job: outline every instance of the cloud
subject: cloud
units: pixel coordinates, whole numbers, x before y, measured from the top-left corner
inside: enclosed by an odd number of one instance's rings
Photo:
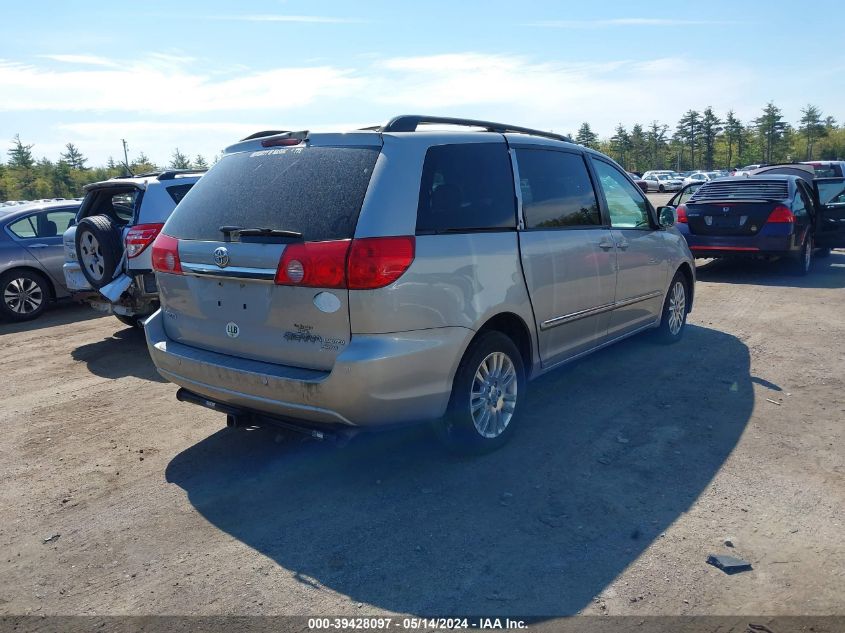
[[[263,14],[248,14],[244,15],[212,16],[207,19],[231,21],[260,22],[295,23],[320,24],[359,24],[367,22],[366,20],[355,18],[303,15]]]
[[[673,19],[669,18],[618,18],[616,19],[590,20],[545,20],[526,23],[525,26],[570,29],[585,29],[604,28],[620,26],[683,26],[720,25],[731,24],[731,22],[724,21],[702,20]]]
[[[415,56],[347,59],[344,63],[258,69],[225,69],[174,52],[148,55],[141,60],[116,60],[117,67],[92,67],[82,63],[59,68],[0,60],[0,112],[15,112],[15,116],[0,116],[0,121],[15,121],[15,127],[0,131],[10,138],[16,131],[43,151],[58,140],[79,143],[94,161],[116,154],[122,137],[160,163],[169,159],[173,147],[209,154],[258,129],[344,130],[385,121],[399,113],[417,113],[493,120],[574,134],[581,122],[588,121],[600,135],[611,135],[616,124],[649,123],[655,119],[672,125],[685,110],[712,105],[718,113],[733,108],[742,119],[753,116],[760,105],[752,96],[766,88],[765,77],[756,76],[738,60],[711,60],[704,64],[682,57],[596,62],[546,61],[523,55],[468,52]],[[813,87],[797,85],[796,94]],[[786,111],[792,105],[778,102]],[[24,120],[38,123],[19,125]]]
[[[287,109],[306,106],[319,98],[339,97],[355,88],[357,82],[348,71],[326,66],[289,67],[237,73],[225,78],[192,69],[193,58],[183,56],[155,53],[144,59],[111,68],[57,70],[0,59],[0,111],[64,111],[135,112],[164,114],[191,113],[230,110]]]
[[[102,57],[91,55],[69,54],[45,54],[38,57],[69,64],[84,65],[111,67],[119,66],[116,62]]]

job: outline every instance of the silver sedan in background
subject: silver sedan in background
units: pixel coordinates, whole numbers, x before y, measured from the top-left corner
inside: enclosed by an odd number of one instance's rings
[[[79,201],[56,201],[10,206],[0,208],[0,317],[13,321],[21,321],[35,318],[42,313],[49,301],[68,296],[62,269],[64,258],[62,234],[73,223],[80,205]]]
[[[682,179],[666,174],[647,174],[642,178],[648,184],[648,192],[672,192],[680,190],[684,184]]]

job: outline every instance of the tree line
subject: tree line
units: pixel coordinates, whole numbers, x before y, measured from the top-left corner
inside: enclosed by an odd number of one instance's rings
[[[747,122],[741,121],[732,110],[720,117],[709,106],[700,111],[690,109],[679,119],[672,132],[669,125],[656,120],[647,125],[636,123],[629,130],[620,122],[611,137],[601,139],[585,121],[574,136],[576,142],[598,150],[612,157],[628,170],[641,172],[651,169],[672,169],[679,170],[728,168],[758,163],[772,163],[808,160],[832,160],[845,158],[845,125],[840,126],[832,116],[826,116],[817,106],[809,104],[801,110],[802,117],[793,125],[785,120],[780,109],[771,101],[762,110],[759,116]],[[207,168],[210,164],[201,154],[191,158],[176,147],[167,166],[157,166],[142,152],[127,165],[109,159],[105,166],[91,167],[79,148],[69,142],[54,162],[46,157],[36,160],[33,153],[34,144],[25,144],[17,134],[12,140],[5,164],[0,160],[0,201],[81,196],[85,184],[118,176],[159,171],[165,169]]]
[[[34,145],[25,143],[16,134],[7,153],[7,162],[0,162],[0,202],[7,200],[31,200],[56,197],[71,198],[83,195],[83,188],[86,184],[115,177],[161,171],[165,169],[204,169],[209,167],[209,162],[199,153],[192,159],[177,148],[173,152],[170,162],[163,166],[156,165],[142,151],[130,164],[118,163],[110,157],[105,165],[94,167],[88,165],[88,160],[77,146],[68,142],[55,162],[46,157],[36,160],[33,154]],[[217,161],[215,156],[212,163]]]
[[[749,164],[792,162],[811,160],[833,160],[845,158],[845,126],[839,126],[833,116],[825,116],[819,107],[809,104],[802,109],[800,119],[794,126],[785,120],[781,110],[771,101],[762,110],[759,116],[747,122],[741,121],[731,109],[720,118],[709,105],[701,111],[691,110],[684,113],[671,132],[670,126],[655,120],[646,126],[636,122],[629,130],[620,123],[610,138],[600,139],[586,122],[582,124],[574,138],[576,142],[598,150],[612,157],[628,170],[641,172],[651,169],[674,169],[678,171],[728,169]]]

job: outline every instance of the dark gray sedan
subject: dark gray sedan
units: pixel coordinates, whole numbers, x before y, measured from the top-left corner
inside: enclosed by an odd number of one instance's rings
[[[0,317],[14,321],[21,321],[35,318],[41,314],[49,301],[68,296],[62,269],[64,258],[62,239],[63,233],[74,220],[80,205],[79,201],[66,200],[13,206],[0,208]]]

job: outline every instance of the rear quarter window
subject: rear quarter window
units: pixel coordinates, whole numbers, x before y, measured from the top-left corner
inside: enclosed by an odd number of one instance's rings
[[[358,217],[380,149],[352,147],[293,147],[235,153],[225,156],[200,179],[184,197],[165,225],[164,233],[180,239],[213,241],[223,239],[219,227],[266,228],[300,232],[306,241],[320,241],[352,238]]]
[[[416,226],[417,234],[427,234],[492,229],[516,229],[516,203],[510,159],[504,143],[470,143],[433,146],[427,150],[422,173]]]

